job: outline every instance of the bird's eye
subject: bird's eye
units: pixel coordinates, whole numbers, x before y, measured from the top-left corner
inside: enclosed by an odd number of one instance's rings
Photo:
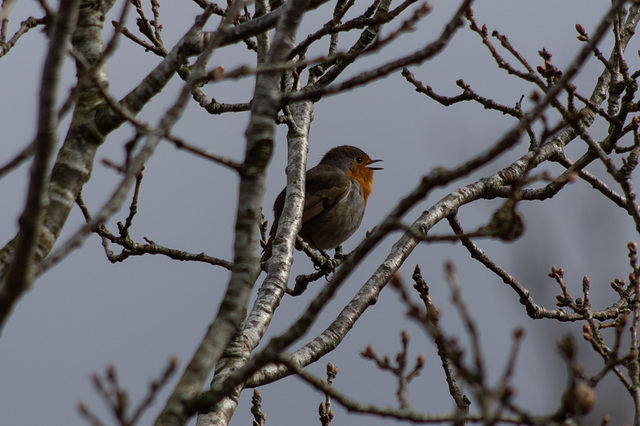
[[[355,159],[357,163],[361,164],[363,163],[363,159],[362,157],[358,157]]]

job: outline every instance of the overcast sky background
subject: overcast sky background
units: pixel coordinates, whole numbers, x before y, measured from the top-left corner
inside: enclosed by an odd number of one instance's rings
[[[83,424],[74,407],[82,399],[106,421],[111,420],[89,382],[91,373],[113,363],[135,403],[172,355],[180,357],[180,373],[215,314],[229,275],[226,270],[201,264],[179,262],[158,256],[136,257],[114,266],[106,259],[98,237],[93,235],[82,247],[42,277],[17,306],[0,338],[0,421],[1,425]],[[345,143],[359,146],[373,158],[382,158],[384,170],[376,173],[374,188],[362,226],[343,248],[349,252],[425,174],[437,166],[453,167],[487,148],[514,124],[514,120],[471,103],[445,108],[416,93],[398,72],[365,87],[317,102],[310,140],[309,167],[314,166],[328,149]],[[548,276],[552,265],[563,266],[571,289],[577,296],[583,274],[592,282],[594,308],[604,307],[614,298],[608,282],[629,274],[625,243],[638,238],[629,216],[578,181],[550,201],[520,204],[528,228],[524,236],[510,244],[482,240],[481,247],[532,291],[536,302],[552,309],[559,290]],[[468,341],[444,280],[443,263],[453,259],[459,273],[463,298],[480,330],[488,370],[493,381],[502,373],[516,326],[527,330],[516,374],[517,401],[534,412],[555,410],[564,386],[565,368],[555,348],[555,339],[571,331],[579,341],[582,362],[596,359],[581,337],[580,325],[528,319],[515,293],[471,259],[458,244],[428,244],[416,249],[401,270],[408,286],[414,266],[420,264],[434,301],[441,310],[441,327],[464,344]],[[238,178],[234,173],[162,143],[145,168],[138,213],[131,232],[137,242],[146,237],[167,247],[231,259]],[[410,401],[414,409],[432,414],[449,412],[453,406],[433,344],[406,317],[397,295],[387,287],[338,348],[309,369],[323,378],[327,360],[340,368],[334,386],[360,401],[396,406],[394,380],[358,355],[368,345],[393,358],[400,347],[400,331],[411,332],[411,359],[422,353],[428,358],[424,373],[410,385]],[[553,54],[553,64],[564,68],[581,48],[574,26],[578,22],[591,32],[610,3],[591,0],[542,1],[480,0],[474,6],[476,20],[509,36],[511,42],[535,66],[542,62],[537,53],[543,46]],[[39,82],[47,40],[39,30],[32,30],[0,62],[1,165],[27,145],[34,136]],[[460,93],[454,81],[463,78],[475,91],[511,106],[532,89],[498,69],[477,36],[463,28],[440,56],[412,70],[416,77],[444,96]],[[248,113],[212,117],[193,103],[175,127],[175,133],[191,143],[238,160],[242,159]],[[317,406],[325,397],[293,377],[260,389],[268,425],[317,424]],[[390,47],[357,63],[342,79],[415,50],[434,39],[459,2],[432,1],[434,12]],[[121,98],[161,60],[124,39],[108,67],[112,93]],[[123,160],[123,145],[131,136],[131,127],[123,124],[100,149],[92,177],[82,193],[88,207],[96,212],[120,178],[98,162],[104,158],[117,162]],[[357,269],[297,348],[322,332],[381,262],[400,234],[391,234]],[[27,183],[28,164],[0,181],[0,242],[14,237]],[[170,49],[192,23],[199,9],[189,0],[161,2],[164,44]],[[599,403],[591,425],[605,412],[613,414],[612,425],[632,421],[632,403],[620,385],[610,377],[597,388]],[[500,170],[524,152],[526,142],[475,174],[432,194],[406,216],[407,224],[453,189]],[[281,126],[268,175],[264,214],[271,220],[271,204],[285,183],[286,129]],[[267,335],[282,332],[313,298],[322,280],[300,298],[284,297]],[[203,92],[223,103],[249,102],[254,82],[248,78],[205,87]],[[476,202],[459,212],[463,226],[469,229],[486,222],[501,200]],[[182,81],[176,78],[140,115],[153,125],[172,102]],[[235,48],[216,52],[208,65],[229,68],[254,62],[248,51]],[[336,403],[334,424],[366,425],[393,424],[392,420],[346,414]],[[21,1],[11,10],[9,34],[29,15],[42,16],[35,1]],[[601,67],[593,59],[575,83],[588,97]],[[231,425],[250,425],[250,390],[245,390]],[[333,5],[312,13],[301,28],[299,39],[326,21]],[[60,243],[84,222],[76,207],[63,232]],[[292,274],[307,273],[313,269],[305,258],[297,254]],[[67,61],[62,98],[74,80],[75,68]],[[628,46],[630,68],[637,69],[637,40]],[[141,424],[151,423],[165,400],[161,397]],[[577,141],[567,150],[574,160],[585,149]],[[126,208],[109,223],[110,230],[127,216]],[[598,361],[585,371],[591,375],[602,367]],[[63,140],[69,120],[67,116],[58,136]],[[595,163],[589,170],[602,175],[602,167]],[[129,28],[135,31],[134,14],[129,13]],[[122,2],[118,2],[109,20],[116,18]],[[432,232],[449,232],[443,223]],[[608,57],[611,37],[602,49]],[[543,169],[556,173],[560,169],[544,165]]]

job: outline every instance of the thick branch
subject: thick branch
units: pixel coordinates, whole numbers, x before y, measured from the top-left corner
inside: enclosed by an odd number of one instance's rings
[[[41,239],[47,240],[54,239],[47,229],[42,227],[47,199],[46,184],[51,167],[56,141],[57,117],[56,104],[61,68],[71,33],[75,26],[78,15],[79,0],[67,0],[61,2],[43,70],[40,92],[37,131],[34,158],[32,163],[26,205],[19,220],[20,227],[13,252],[10,254],[11,262],[6,275],[0,284],[0,330],[5,323],[16,301],[32,285],[34,278],[34,266],[38,259],[38,244]]]

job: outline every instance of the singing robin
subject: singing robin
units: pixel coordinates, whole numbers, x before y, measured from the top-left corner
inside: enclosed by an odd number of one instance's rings
[[[306,193],[301,226],[298,234],[303,240],[326,256],[324,250],[336,248],[352,235],[358,228],[363,218],[368,197],[371,193],[373,181],[373,170],[382,170],[371,165],[383,160],[372,160],[367,154],[357,147],[345,145],[333,148],[325,154],[319,164],[306,172]],[[273,241],[285,201],[285,187],[273,203],[274,219],[261,261],[264,262],[271,257]]]

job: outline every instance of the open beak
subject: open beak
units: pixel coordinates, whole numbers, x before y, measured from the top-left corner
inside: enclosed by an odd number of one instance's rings
[[[371,160],[367,166],[365,166],[371,170],[383,170],[383,168],[381,167],[371,167],[371,164],[377,163],[382,161],[384,160]]]

